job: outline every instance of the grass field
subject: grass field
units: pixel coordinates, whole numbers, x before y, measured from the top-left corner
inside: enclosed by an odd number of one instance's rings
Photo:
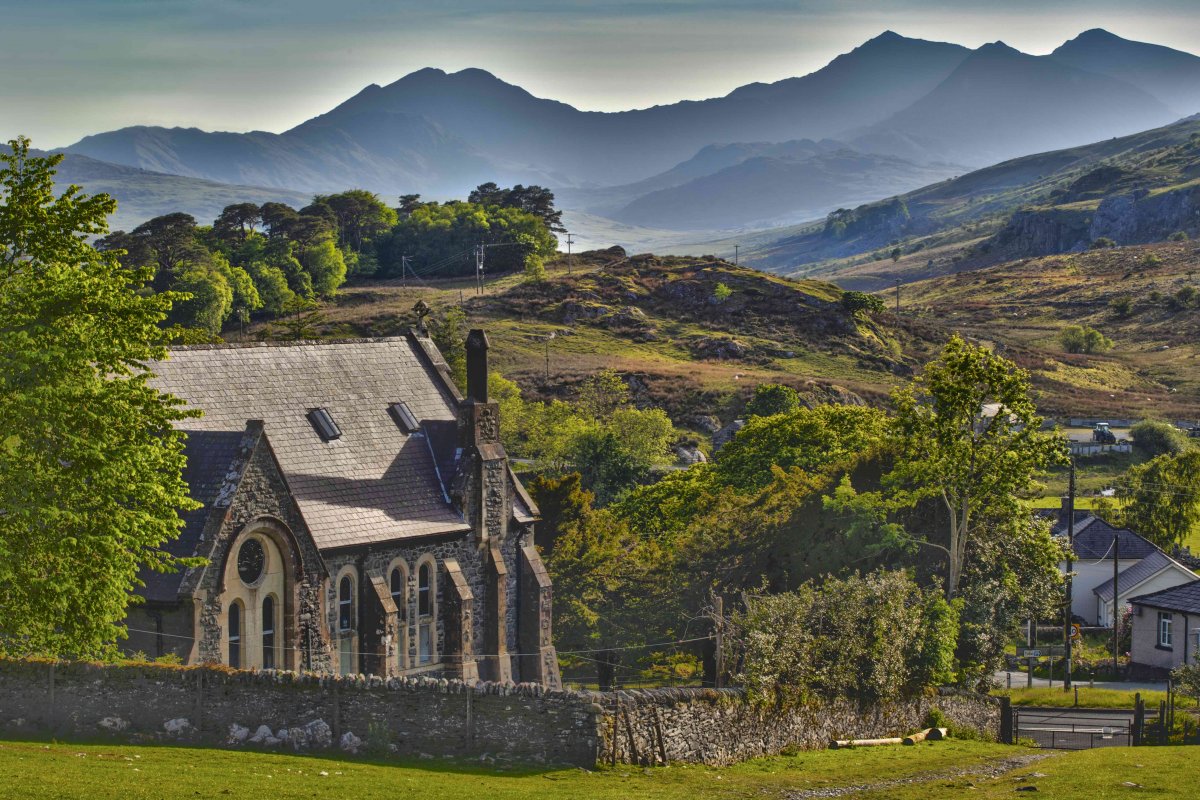
[[[1060,686],[1051,687],[1018,688],[997,690],[992,693],[997,696],[1009,695],[1014,706],[1053,707],[1075,707],[1075,691],[1064,692]],[[1090,688],[1085,681],[1076,680],[1074,687],[1078,688],[1079,707],[1114,709],[1133,709],[1137,691],[1131,690],[1100,688]],[[1147,708],[1157,708],[1160,702],[1167,699],[1166,691],[1140,691]],[[1176,709],[1191,709],[1197,707],[1196,700],[1177,694]],[[1014,675],[1014,683],[1018,682]]]
[[[700,767],[571,769],[498,769],[433,762],[386,763],[252,752],[150,746],[45,744],[40,742],[0,741],[0,795],[5,797],[114,799],[123,798],[268,797],[277,800],[331,796],[369,798],[419,797],[430,800],[471,796],[500,800],[547,798],[786,798],[838,787],[863,787],[854,797],[951,798],[971,791],[974,797],[1010,796],[1017,786],[1034,785],[1056,799],[1125,797],[1135,788],[1155,796],[1184,796],[1198,751],[1179,747],[1107,749],[1080,753],[1053,753],[1035,763],[1030,760],[1047,752],[975,742],[944,742],[919,745],[811,752],[762,759],[726,768]]]

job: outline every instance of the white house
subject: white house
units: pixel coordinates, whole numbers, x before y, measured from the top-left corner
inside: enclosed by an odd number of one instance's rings
[[[1131,597],[1160,591],[1195,581],[1198,577],[1191,570],[1173,559],[1144,537],[1128,529],[1115,527],[1088,511],[1075,511],[1075,517],[1072,571],[1074,575],[1072,586],[1072,615],[1083,619],[1086,624],[1108,626],[1113,624],[1114,556],[1116,560],[1118,594],[1116,608],[1123,608]],[[1068,529],[1065,511],[1058,511],[1051,532],[1056,537],[1067,537]],[[1066,573],[1067,564],[1060,561],[1060,572]]]

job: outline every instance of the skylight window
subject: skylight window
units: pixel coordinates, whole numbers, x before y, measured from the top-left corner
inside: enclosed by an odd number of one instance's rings
[[[333,419],[329,411],[325,408],[309,409],[307,416],[316,431],[324,441],[330,441],[340,438],[342,434],[340,429]]]
[[[421,428],[416,417],[405,403],[402,401],[389,405],[388,410],[393,419],[400,428],[407,433],[415,433]]]

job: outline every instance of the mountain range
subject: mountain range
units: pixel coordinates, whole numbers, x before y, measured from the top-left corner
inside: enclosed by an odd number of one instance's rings
[[[1045,56],[1026,55],[998,42],[975,49],[883,33],[806,76],[743,86],[722,97],[620,112],[591,112],[535,96],[480,69],[417,71],[386,86],[371,85],[331,110],[283,133],[235,133],[141,126],[91,135],[64,149],[72,155],[187,178],[308,193],[367,188],[388,197],[415,192],[438,198],[461,197],[478,183],[538,183],[556,189],[564,207],[629,223],[685,230],[765,226],[887,196],[1003,159],[1133,133],[1200,111],[1200,56],[1090,30]]]

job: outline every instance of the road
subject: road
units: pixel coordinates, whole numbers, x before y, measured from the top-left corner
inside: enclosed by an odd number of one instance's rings
[[[1093,688],[1110,689],[1134,692],[1157,691],[1167,691],[1167,681],[1096,681]],[[1011,688],[1016,689],[1022,689],[1027,687],[1028,676],[1024,673],[1013,671],[1011,675]],[[1043,688],[1051,686],[1061,689],[1062,685],[1062,679],[1057,677],[1053,683],[1044,678],[1034,677],[1032,684],[1034,688]],[[993,684],[1000,688],[1007,688],[1009,672],[999,671],[994,674]],[[1085,677],[1082,681],[1077,678],[1072,683],[1082,688],[1092,686]]]

